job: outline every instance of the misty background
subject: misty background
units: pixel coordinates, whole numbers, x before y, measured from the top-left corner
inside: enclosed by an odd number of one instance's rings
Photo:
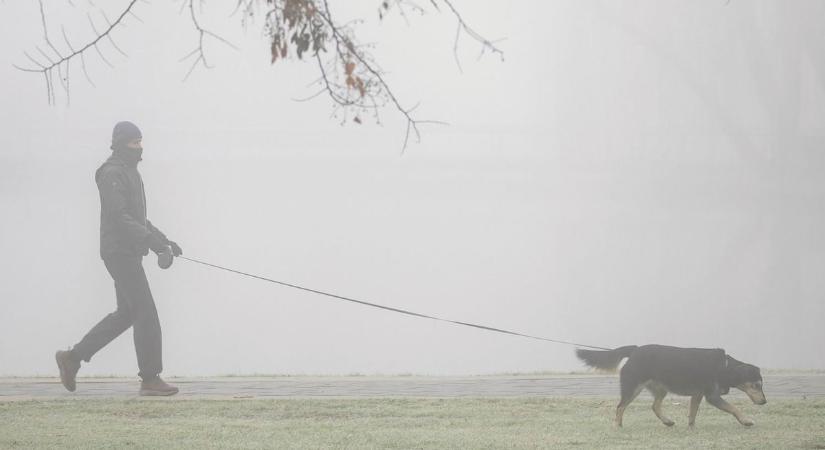
[[[330,2],[338,22],[364,17],[358,31],[361,42],[375,42],[374,54],[399,99],[422,118],[449,122],[449,126],[423,126],[422,142],[401,153],[405,122],[392,107],[381,110],[381,121],[341,126],[325,96],[301,104],[292,100],[314,94],[315,63],[270,61],[260,18],[244,30],[230,3],[205,2],[201,24],[240,47],[237,51],[208,38],[204,48],[213,70],[198,69],[183,83],[189,65],[178,60],[197,46],[197,33],[178,2],[138,3],[135,12],[143,21],[130,20],[112,36],[128,59],[103,42],[100,49],[116,67],[108,68],[93,51],[85,60],[94,88],[74,66],[70,78],[70,105],[57,81],[56,106],[48,106],[44,77],[15,70],[11,64],[28,65],[24,53],[44,44],[37,2],[0,2],[0,207],[0,375],[57,375],[53,351],[75,344],[92,325],[115,308],[114,286],[99,257],[99,201],[93,173],[108,155],[114,123],[131,120],[143,130],[144,159],[139,166],[146,186],[149,218],[191,257],[280,280],[399,308],[547,337],[609,347],[651,343],[696,347],[723,347],[736,358],[768,368],[825,368],[823,319],[825,315],[825,3],[817,1],[555,1],[518,4],[454,0],[467,23],[505,51],[505,62],[490,54],[478,59],[480,45],[463,35],[459,42],[460,72],[453,54],[456,20],[447,12],[402,18],[396,11],[379,23],[376,0]],[[372,309],[250,279],[180,260],[163,272],[151,256],[143,260],[163,326],[165,375],[276,374],[467,374],[581,369],[571,347],[514,337]],[[81,375],[137,373],[130,330],[81,369]],[[59,37],[61,23],[74,43],[92,37],[84,1],[76,7],[44,1],[51,33]],[[126,2],[106,2],[105,11],[113,18]]]

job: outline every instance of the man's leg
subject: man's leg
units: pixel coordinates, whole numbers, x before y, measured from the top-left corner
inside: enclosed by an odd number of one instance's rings
[[[91,357],[131,326],[133,321],[133,314],[129,304],[127,293],[122,283],[118,281],[122,276],[114,269],[123,265],[109,260],[104,262],[114,281],[116,294],[117,308],[114,312],[107,315],[86,334],[80,342],[75,345],[71,351],[73,358],[89,362]]]
[[[66,389],[73,392],[76,387],[76,375],[80,367],[80,361],[89,362],[92,356],[127,329],[132,323],[132,315],[127,300],[125,292],[118,282],[116,277],[109,264],[104,261],[110,274],[115,281],[115,285],[117,308],[114,312],[107,315],[86,334],[82,340],[69,351],[58,351],[55,356],[60,373],[61,380]]]
[[[125,273],[129,274],[123,281],[133,316],[133,327],[134,343],[142,382],[139,394],[143,396],[164,396],[173,395],[178,392],[178,388],[167,384],[159,376],[162,370],[162,334],[157,311],[140,258],[136,263],[125,268]]]
[[[157,377],[162,371],[162,334],[157,311],[143,267],[139,260],[130,279],[130,289],[134,314],[133,332],[134,342],[138,363],[140,377],[145,380]]]
[[[93,355],[130,326],[133,326],[134,342],[139,368],[139,374],[143,381],[141,388],[141,395],[171,395],[178,392],[177,388],[168,385],[158,376],[162,370],[162,342],[160,325],[156,309],[142,264],[142,256],[123,256],[107,258],[104,262],[115,283],[118,305],[118,310],[107,316],[91,330],[71,351],[71,357],[78,361],[82,359],[88,362]],[[60,365],[62,355],[58,354],[58,364],[61,369],[61,379],[65,368]],[[64,380],[64,385],[69,386]]]

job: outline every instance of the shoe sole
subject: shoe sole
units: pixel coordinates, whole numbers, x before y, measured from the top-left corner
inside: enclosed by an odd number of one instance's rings
[[[140,390],[139,392],[139,396],[171,396],[176,394],[180,391],[176,389],[177,390],[171,391],[164,391],[144,390]]]
[[[64,387],[70,392],[74,392],[76,390],[76,386],[69,386],[65,378],[65,371],[62,364],[61,365],[61,360],[59,356],[60,351],[55,353],[55,358],[57,365],[59,369],[61,382]]]

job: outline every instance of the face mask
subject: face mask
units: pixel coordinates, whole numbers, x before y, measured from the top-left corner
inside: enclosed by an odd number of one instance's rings
[[[120,146],[114,150],[115,154],[119,154],[123,158],[129,161],[141,161],[142,159],[143,148],[136,149],[124,146]]]

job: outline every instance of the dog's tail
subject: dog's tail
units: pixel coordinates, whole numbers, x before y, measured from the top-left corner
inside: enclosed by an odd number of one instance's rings
[[[611,350],[603,351],[576,349],[576,356],[588,366],[603,370],[612,371],[616,369],[623,358],[630,356],[638,347],[634,345],[621,347]]]

